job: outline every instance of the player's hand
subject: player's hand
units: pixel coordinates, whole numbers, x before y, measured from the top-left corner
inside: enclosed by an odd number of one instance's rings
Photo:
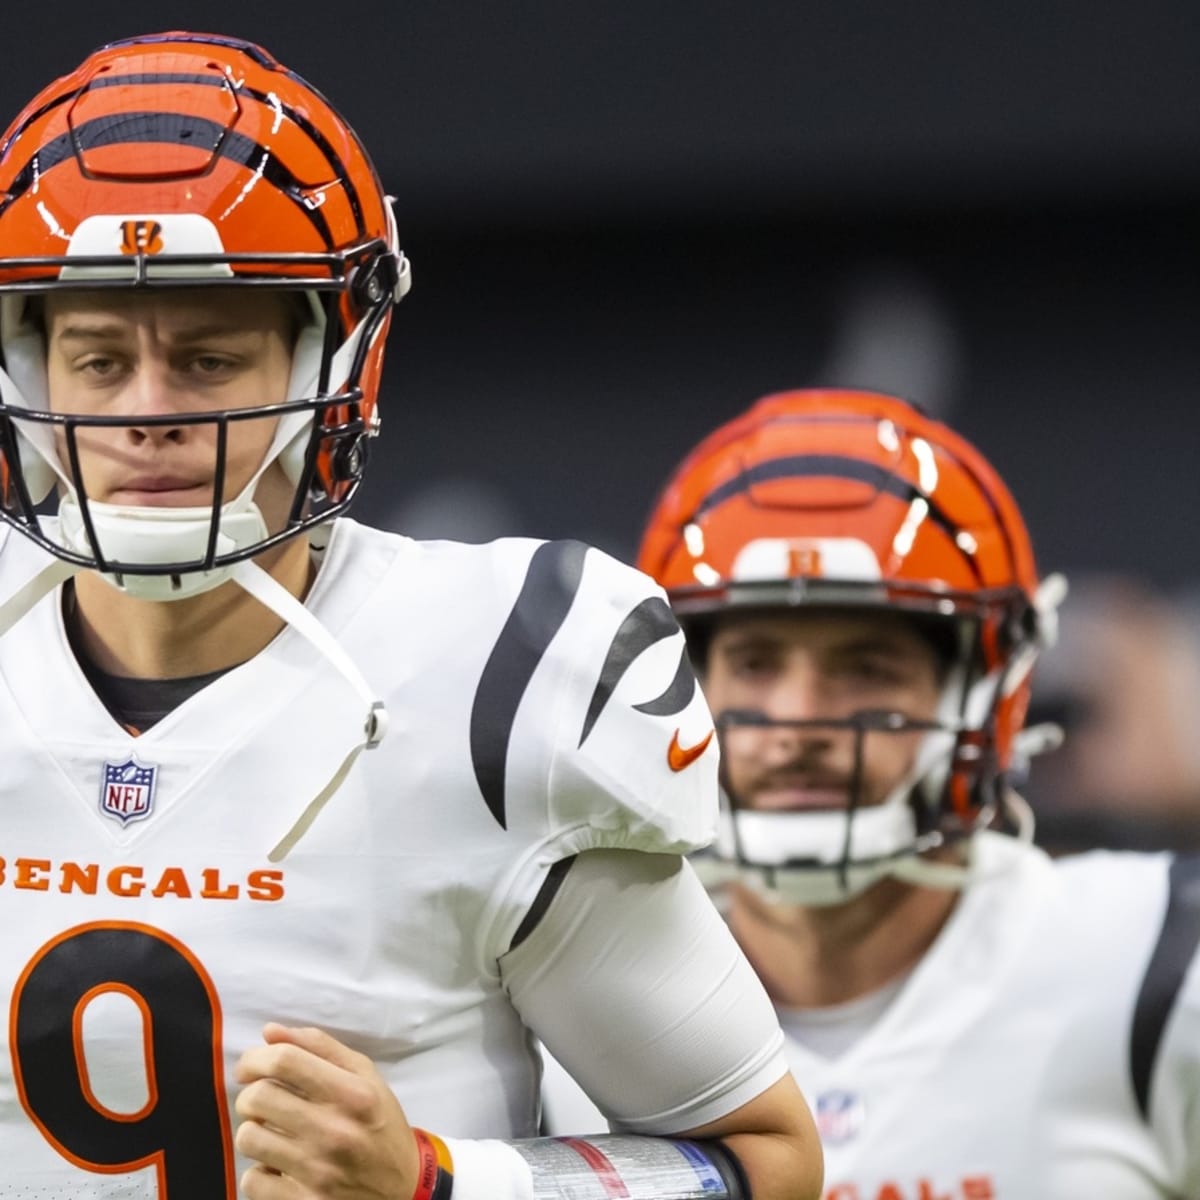
[[[242,1086],[234,1107],[242,1119],[235,1137],[237,1151],[257,1163],[242,1176],[241,1193],[249,1200],[395,1200],[415,1193],[420,1157],[404,1111],[371,1060],[316,1028],[291,1028],[270,1022],[264,1029],[264,1043],[245,1052],[235,1066],[235,1077]]]

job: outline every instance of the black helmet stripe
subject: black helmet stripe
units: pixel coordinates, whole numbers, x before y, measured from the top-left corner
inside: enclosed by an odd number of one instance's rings
[[[332,177],[341,180],[356,223],[359,238],[366,237],[360,197],[352,178],[343,161],[321,131],[303,114],[256,89],[243,86],[235,94],[248,96],[271,108],[277,108],[310,138],[324,156],[330,167]],[[177,84],[218,87],[224,86],[226,82],[221,76],[178,72],[157,72],[99,76],[88,82],[87,88],[103,88],[126,85]],[[79,93],[69,91],[61,94],[29,115],[0,147],[0,158],[8,149],[29,127],[58,105],[75,99]]]
[[[65,92],[58,95],[27,116],[12,132],[0,146],[0,159],[6,156],[13,143],[19,139],[29,127],[55,108],[73,99],[77,93],[73,92]]]
[[[367,237],[360,196],[351,173],[341,158],[325,136],[308,118],[293,108],[273,100],[256,89],[243,87],[244,92],[265,105],[274,107],[278,104],[279,110],[299,128],[303,130],[323,154],[333,171],[333,176],[341,182],[356,223],[359,239]],[[366,151],[360,146],[364,157],[368,162]]]
[[[101,50],[149,44],[193,44],[218,46],[243,53],[267,69],[280,70],[280,65],[270,54],[257,44],[238,38],[212,34],[181,32],[170,32],[154,35],[139,35],[106,43]]]
[[[76,148],[88,150],[104,146],[150,143],[178,143],[192,139],[197,134],[196,144],[212,145],[214,153],[260,172],[274,186],[296,204],[323,239],[326,249],[336,250],[325,216],[305,202],[302,182],[266,148],[252,139],[194,114],[178,112],[135,111],[97,118],[55,138],[36,152],[16,176],[8,193],[0,203],[0,215],[32,186],[35,180],[75,154]]]
[[[354,215],[360,239],[366,237],[360,197],[345,163],[325,136],[308,117],[266,93],[244,85],[233,93],[238,96],[246,95],[270,108],[281,112],[308,136],[330,165],[331,177],[339,179],[345,187],[348,202]],[[143,73],[98,77],[89,83],[88,87],[109,87],[131,84],[135,85],[165,83],[221,87],[226,82],[222,76],[164,72],[160,73]]]
[[[697,519],[719,505],[759,484],[793,478],[829,477],[866,483],[909,503],[920,498],[927,506],[930,518],[947,536],[966,561],[975,577],[982,583],[982,576],[974,556],[961,545],[958,537],[963,531],[932,499],[908,480],[875,464],[845,455],[812,454],[787,456],[771,459],[746,467],[735,476],[709,492],[698,505],[692,519]]]

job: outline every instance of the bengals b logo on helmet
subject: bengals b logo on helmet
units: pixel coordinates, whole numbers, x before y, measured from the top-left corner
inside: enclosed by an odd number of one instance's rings
[[[157,221],[145,220],[126,220],[121,223],[121,253],[125,255],[156,255],[164,249],[161,224]]]
[[[823,567],[821,549],[815,545],[794,543],[788,546],[788,576],[792,578],[805,577],[819,577],[823,575]]]

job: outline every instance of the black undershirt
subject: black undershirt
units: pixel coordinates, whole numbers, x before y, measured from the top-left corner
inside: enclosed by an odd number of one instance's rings
[[[86,653],[75,616],[73,590],[69,584],[64,588],[63,601],[64,623],[70,645],[83,672],[94,692],[115,720],[133,732],[144,733],[207,685],[219,678],[231,668],[224,668],[193,676],[161,679],[141,678],[112,674],[99,667]]]
[[[163,679],[145,679],[110,674],[101,669],[76,650],[81,668],[99,699],[118,722],[132,731],[144,733],[192,696],[225,673],[228,668],[194,676]]]

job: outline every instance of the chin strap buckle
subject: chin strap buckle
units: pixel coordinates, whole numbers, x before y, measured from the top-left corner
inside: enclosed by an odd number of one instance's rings
[[[234,565],[233,578],[239,585],[274,612],[311,643],[343,677],[368,706],[362,739],[348,751],[331,778],[299,816],[288,831],[267,856],[271,862],[277,862],[286,856],[311,825],[324,806],[341,786],[362,751],[378,746],[387,731],[388,715],[382,701],[377,699],[356,665],[314,614],[269,574],[249,559]]]
[[[380,700],[373,700],[364,727],[365,739],[364,749],[373,749],[378,746],[387,732],[388,724],[388,716],[386,708]]]

